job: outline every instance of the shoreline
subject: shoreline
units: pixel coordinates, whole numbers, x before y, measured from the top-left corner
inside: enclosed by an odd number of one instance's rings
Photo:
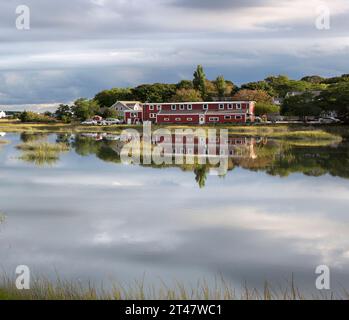
[[[152,125],[153,131],[159,129],[179,130],[192,129],[202,129],[206,130],[211,129],[227,129],[229,135],[238,135],[250,137],[256,136],[267,137],[278,139],[301,140],[333,140],[338,141],[347,135],[349,136],[349,125],[325,125],[303,124],[274,124],[240,125],[210,125],[199,126],[177,125]],[[135,129],[139,131],[143,130],[143,125],[126,125],[104,126],[84,126],[79,124],[51,123],[27,123],[4,121],[0,121],[0,132],[11,133],[25,132],[30,133],[55,133],[59,134],[66,133],[98,133],[121,134],[123,130],[130,129]]]

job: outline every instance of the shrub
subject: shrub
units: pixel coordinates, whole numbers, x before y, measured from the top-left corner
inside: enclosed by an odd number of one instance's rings
[[[20,114],[19,118],[21,121],[22,122],[41,122],[45,123],[50,122],[55,122],[55,119],[47,115],[39,114],[34,112],[26,111],[25,111]]]

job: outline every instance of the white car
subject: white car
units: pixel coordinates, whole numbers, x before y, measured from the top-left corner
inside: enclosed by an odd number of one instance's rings
[[[87,120],[83,122],[82,121],[81,125],[97,125],[98,124],[97,121],[93,120]]]
[[[342,122],[338,119],[333,117],[328,117],[324,118],[320,118],[319,121],[320,123],[325,124],[331,124],[338,123]]]
[[[114,125],[119,124],[122,122],[118,119],[114,119],[110,118],[108,119],[106,119],[105,122],[109,125]]]

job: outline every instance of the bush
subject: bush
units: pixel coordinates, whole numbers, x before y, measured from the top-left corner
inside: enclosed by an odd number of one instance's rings
[[[276,114],[280,113],[280,106],[274,104],[261,102],[257,102],[256,104],[255,111],[255,115],[260,116],[270,114]]]
[[[55,122],[55,119],[47,115],[40,114],[33,112],[32,112],[25,111],[20,114],[19,118],[21,121],[22,122],[41,122],[45,123],[50,122]]]

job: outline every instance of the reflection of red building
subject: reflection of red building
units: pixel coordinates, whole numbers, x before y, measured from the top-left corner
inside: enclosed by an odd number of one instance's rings
[[[152,104],[147,103],[143,105],[143,121],[150,121],[157,124],[213,124],[217,123],[221,124],[228,123],[245,123],[249,119],[254,122],[254,111],[255,103],[250,101],[234,101],[232,102],[202,102],[174,103]]]
[[[169,152],[174,155],[193,155],[197,156],[214,155],[218,156],[221,155],[226,155],[230,157],[252,158],[256,158],[255,151],[256,140],[254,138],[240,137],[235,137],[229,136],[227,139],[223,140],[218,136],[208,137],[204,136],[172,134],[170,137],[165,137],[161,135],[154,135],[152,138],[153,145],[161,144],[166,149],[167,153]],[[227,146],[228,154],[222,153],[223,144]]]

